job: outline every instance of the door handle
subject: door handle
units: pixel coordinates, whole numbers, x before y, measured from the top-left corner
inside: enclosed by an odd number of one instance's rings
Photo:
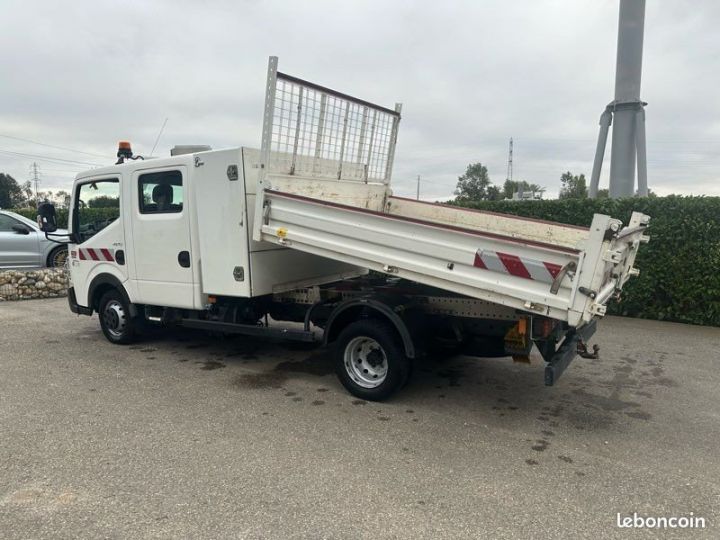
[[[189,268],[190,266],[190,255],[188,251],[182,251],[178,253],[178,262],[181,267],[185,268]]]

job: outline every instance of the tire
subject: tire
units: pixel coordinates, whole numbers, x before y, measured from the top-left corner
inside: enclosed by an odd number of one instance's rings
[[[402,387],[410,376],[410,363],[394,327],[381,321],[373,320],[361,320],[352,323],[342,330],[335,344],[333,357],[336,373],[344,387],[354,396],[371,401],[380,401],[388,398]]]
[[[47,268],[51,268],[64,267],[67,261],[68,251],[67,247],[63,246],[60,246],[53,249],[48,256],[46,263]]]
[[[107,292],[101,297],[98,308],[98,313],[102,332],[109,341],[114,344],[129,344],[136,340],[138,333],[138,322],[134,319],[130,317],[130,312],[129,307],[123,297],[118,291],[113,289]]]

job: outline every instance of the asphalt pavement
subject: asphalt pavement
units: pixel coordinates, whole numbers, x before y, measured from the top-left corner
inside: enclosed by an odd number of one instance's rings
[[[335,378],[326,351],[245,338],[223,339],[198,332],[162,331],[133,346],[113,346],[103,338],[96,319],[71,315],[65,299],[0,303],[0,538],[562,538],[717,538],[720,515],[720,373],[720,329],[610,317],[601,322],[594,340],[602,346],[600,360],[576,359],[554,388],[543,386],[543,364],[537,357],[530,366],[506,359],[434,358],[416,364],[412,383],[391,401],[379,404],[361,401],[347,394]],[[706,518],[705,529],[632,530],[617,527],[617,515],[630,516],[635,512],[642,516],[692,516]]]

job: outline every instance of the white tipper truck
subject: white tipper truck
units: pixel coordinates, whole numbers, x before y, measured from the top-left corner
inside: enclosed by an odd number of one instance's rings
[[[545,383],[552,386],[576,355],[592,356],[586,345],[608,303],[637,271],[633,266],[639,245],[647,240],[648,216],[635,212],[626,226],[609,216],[595,215],[589,228],[417,201],[391,195],[390,182],[401,108],[389,109],[277,71],[277,58],[270,57],[261,148],[210,149],[178,146],[168,158],[138,159],[127,144],[120,143],[117,164],[80,173],[74,182],[69,220],[69,309],[84,316],[98,313],[102,332],[114,344],[131,343],[143,325],[154,323],[331,345],[337,374],[350,393],[365,399],[381,401],[407,382],[414,359],[447,348],[458,353],[481,357],[509,356],[526,361],[534,344],[545,361]],[[56,230],[54,207],[41,204],[38,220],[47,234]]]

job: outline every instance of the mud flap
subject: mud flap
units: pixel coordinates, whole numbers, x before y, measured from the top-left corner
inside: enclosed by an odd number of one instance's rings
[[[530,328],[531,320],[528,318],[520,318],[517,323],[509,329],[504,337],[504,343],[505,353],[511,356],[515,362],[530,364],[530,360],[529,355],[532,349],[533,343],[530,337],[531,332]]]

